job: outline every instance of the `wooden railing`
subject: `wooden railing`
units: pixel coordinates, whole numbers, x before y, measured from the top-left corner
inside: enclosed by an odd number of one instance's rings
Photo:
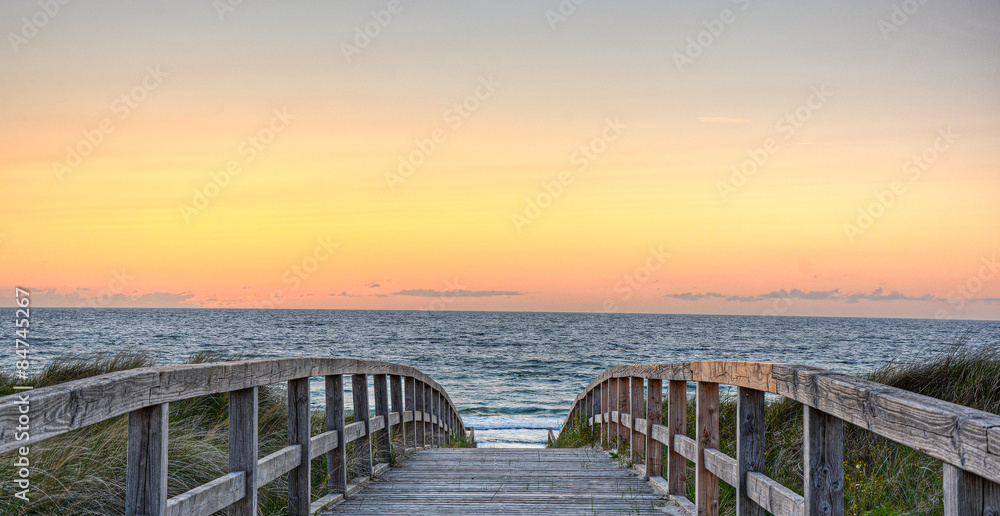
[[[32,412],[30,438],[17,440],[15,432],[20,414],[17,394],[0,398],[0,454],[128,413],[126,516],[206,515],[227,508],[229,516],[257,514],[257,490],[288,472],[288,510],[291,515],[307,515],[341,500],[374,474],[388,467],[391,437],[401,436],[405,446],[420,447],[443,443],[446,439],[467,436],[464,424],[449,396],[438,383],[414,368],[388,362],[323,358],[282,358],[133,369],[27,391]],[[229,473],[207,484],[167,499],[168,410],[170,402],[219,393],[229,393]],[[262,458],[258,457],[258,387],[287,381],[288,399],[288,446]],[[310,377],[325,377],[326,432],[310,435]],[[327,459],[329,494],[311,504],[310,461],[325,454]],[[360,457],[361,475],[349,485],[347,475],[346,444],[353,442]],[[345,424],[343,375],[351,375],[355,423]],[[375,415],[369,418],[368,375],[373,376]],[[372,434],[376,445],[371,450]]]
[[[843,420],[943,461],[944,513],[949,516],[1000,515],[1000,416],[831,371],[800,365],[723,361],[685,363],[617,366],[604,371],[577,397],[563,427],[581,418],[599,428],[602,443],[615,449],[620,441],[628,443],[634,461],[645,458],[645,475],[673,497],[690,505],[686,497],[687,460],[694,462],[696,474],[694,508],[699,516],[718,514],[719,479],[736,488],[736,510],[738,515],[763,515],[765,511],[778,516],[844,515]],[[777,394],[804,404],[803,460],[804,496],[799,494],[764,475],[764,429],[765,393]],[[719,384],[737,386],[736,458],[719,452]],[[687,438],[687,382],[695,382],[696,439]],[[663,380],[668,382],[667,414],[662,414]],[[661,478],[661,459],[665,454],[667,477]]]

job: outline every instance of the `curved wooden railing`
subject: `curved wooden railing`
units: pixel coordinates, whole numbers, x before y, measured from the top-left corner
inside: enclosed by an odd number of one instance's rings
[[[645,475],[664,491],[690,506],[686,496],[687,460],[695,463],[696,475],[694,508],[700,516],[718,514],[719,479],[736,488],[738,515],[762,515],[764,510],[775,515],[844,515],[843,420],[944,461],[944,514],[958,516],[1000,514],[1000,416],[835,372],[799,365],[725,361],[705,361],[687,363],[626,365],[609,368],[591,382],[575,400],[563,428],[580,418],[600,427],[601,443],[614,448],[621,441],[629,443],[634,462],[645,457]],[[803,464],[804,497],[764,475],[764,393],[774,393],[804,404]],[[737,455],[734,459],[719,452],[719,384],[737,386]],[[696,439],[687,438],[687,382],[696,382]],[[668,382],[667,414],[662,414],[663,380]],[[660,477],[662,455],[666,455],[667,479]]]
[[[227,508],[229,515],[257,515],[257,489],[288,472],[288,514],[307,515],[342,499],[372,475],[388,467],[392,431],[403,437],[404,446],[421,447],[466,435],[464,424],[449,396],[439,384],[415,368],[387,362],[330,358],[282,358],[144,368],[117,372],[32,390],[0,398],[0,454],[128,413],[126,516],[205,515]],[[168,403],[217,393],[229,393],[229,474],[168,500],[167,496]],[[258,387],[287,381],[289,445],[263,458],[258,458]],[[326,432],[310,436],[310,377],[325,377]],[[325,454],[328,462],[329,494],[310,504],[310,460]],[[361,458],[361,477],[348,484],[345,446],[354,441]],[[355,423],[345,424],[343,375],[351,375]],[[30,403],[30,437],[26,438],[15,431],[25,401]],[[373,376],[375,417],[369,417],[368,375]],[[371,435],[375,436],[377,464],[372,462]]]

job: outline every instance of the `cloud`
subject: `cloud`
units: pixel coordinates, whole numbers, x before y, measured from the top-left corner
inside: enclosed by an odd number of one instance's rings
[[[524,294],[523,292],[513,291],[502,291],[492,290],[472,291],[461,289],[462,290],[441,291],[430,289],[409,289],[407,290],[401,290],[393,293],[393,295],[402,296],[429,297],[485,297],[508,296],[519,296]]]
[[[80,294],[81,289],[66,293],[61,293],[55,288],[49,289],[36,289],[32,291],[32,295],[39,306],[48,307],[109,307],[113,308],[126,307],[157,308],[188,308],[200,306],[191,301],[195,294],[188,292],[177,293],[157,292],[142,294],[106,293],[102,295],[84,296]]]
[[[716,123],[737,124],[748,123],[751,121],[747,119],[738,118],[722,117],[697,117],[698,121],[705,123]]]
[[[886,293],[881,287],[869,293],[862,293],[844,294],[838,289],[822,291],[803,291],[799,289],[786,290],[784,289],[762,294],[749,296],[727,295],[716,293],[695,294],[690,292],[667,294],[664,297],[688,301],[697,301],[707,298],[721,298],[728,302],[734,302],[747,303],[778,299],[817,300],[836,301],[851,304],[863,301],[906,301],[929,302],[944,302],[943,298],[929,294],[918,296],[910,296],[897,291]],[[977,301],[990,302],[994,298],[985,298]]]
[[[370,283],[363,285],[369,288],[378,288],[382,286],[379,283],[375,282],[370,282]]]

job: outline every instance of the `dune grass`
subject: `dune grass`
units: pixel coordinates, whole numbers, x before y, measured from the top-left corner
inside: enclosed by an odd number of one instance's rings
[[[942,515],[942,467],[940,461],[848,423],[844,430],[845,507],[847,514],[862,516]],[[996,414],[1000,413],[1000,345],[967,346],[967,334],[947,353],[937,357],[894,360],[863,376],[873,381]],[[766,440],[765,474],[797,492],[802,493],[802,404],[791,400],[784,399],[767,405],[765,414]],[[724,399],[720,405],[720,451],[735,457],[736,400]],[[597,446],[597,436],[580,419],[559,435],[554,447]],[[720,481],[720,514],[735,513],[735,490]],[[695,415],[693,399],[688,406],[688,435],[694,439]],[[688,482],[688,498],[694,497],[694,467],[689,463]]]
[[[0,516],[69,514],[78,515],[124,514],[127,431],[127,416],[121,416],[32,445],[30,456],[32,467],[30,503],[13,499],[14,455],[9,453],[0,458],[0,480],[6,499],[0,506]],[[228,394],[218,394],[170,403],[168,462],[168,496],[175,496],[228,473]],[[37,388],[116,371],[156,365],[150,357],[140,353],[129,352],[106,357],[57,359],[26,383]],[[263,457],[287,445],[287,404],[285,391],[276,385],[259,388],[259,455]],[[287,512],[287,486],[284,476],[259,490],[260,515],[281,515]],[[312,461],[313,499],[326,494],[327,472],[325,457],[320,457]],[[348,447],[348,478],[357,476],[360,459],[353,451],[352,442]],[[14,378],[8,374],[0,374],[0,396],[13,393]],[[318,434],[325,430],[325,419],[323,413],[313,413],[312,418],[312,434]],[[200,354],[191,356],[189,363],[209,362],[218,358]],[[347,423],[353,422],[353,415],[347,415]]]

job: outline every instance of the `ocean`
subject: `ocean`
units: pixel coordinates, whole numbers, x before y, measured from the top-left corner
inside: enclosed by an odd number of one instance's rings
[[[32,308],[30,340],[34,372],[53,358],[68,355],[85,357],[131,350],[149,353],[161,364],[181,363],[194,353],[208,353],[227,359],[303,356],[344,357],[391,361],[416,367],[441,383],[457,406],[467,426],[476,427],[476,437],[481,447],[544,446],[548,429],[558,429],[577,394],[599,373],[610,366],[628,363],[660,363],[716,359],[781,362],[811,365],[847,373],[864,373],[894,358],[917,359],[945,352],[959,341],[972,346],[999,339],[1000,322],[990,321],[629,314],[479,312],[285,310]],[[322,379],[313,379],[313,399],[318,408],[322,396]],[[14,309],[2,309],[13,338]],[[11,370],[15,363],[11,357],[0,368]]]

